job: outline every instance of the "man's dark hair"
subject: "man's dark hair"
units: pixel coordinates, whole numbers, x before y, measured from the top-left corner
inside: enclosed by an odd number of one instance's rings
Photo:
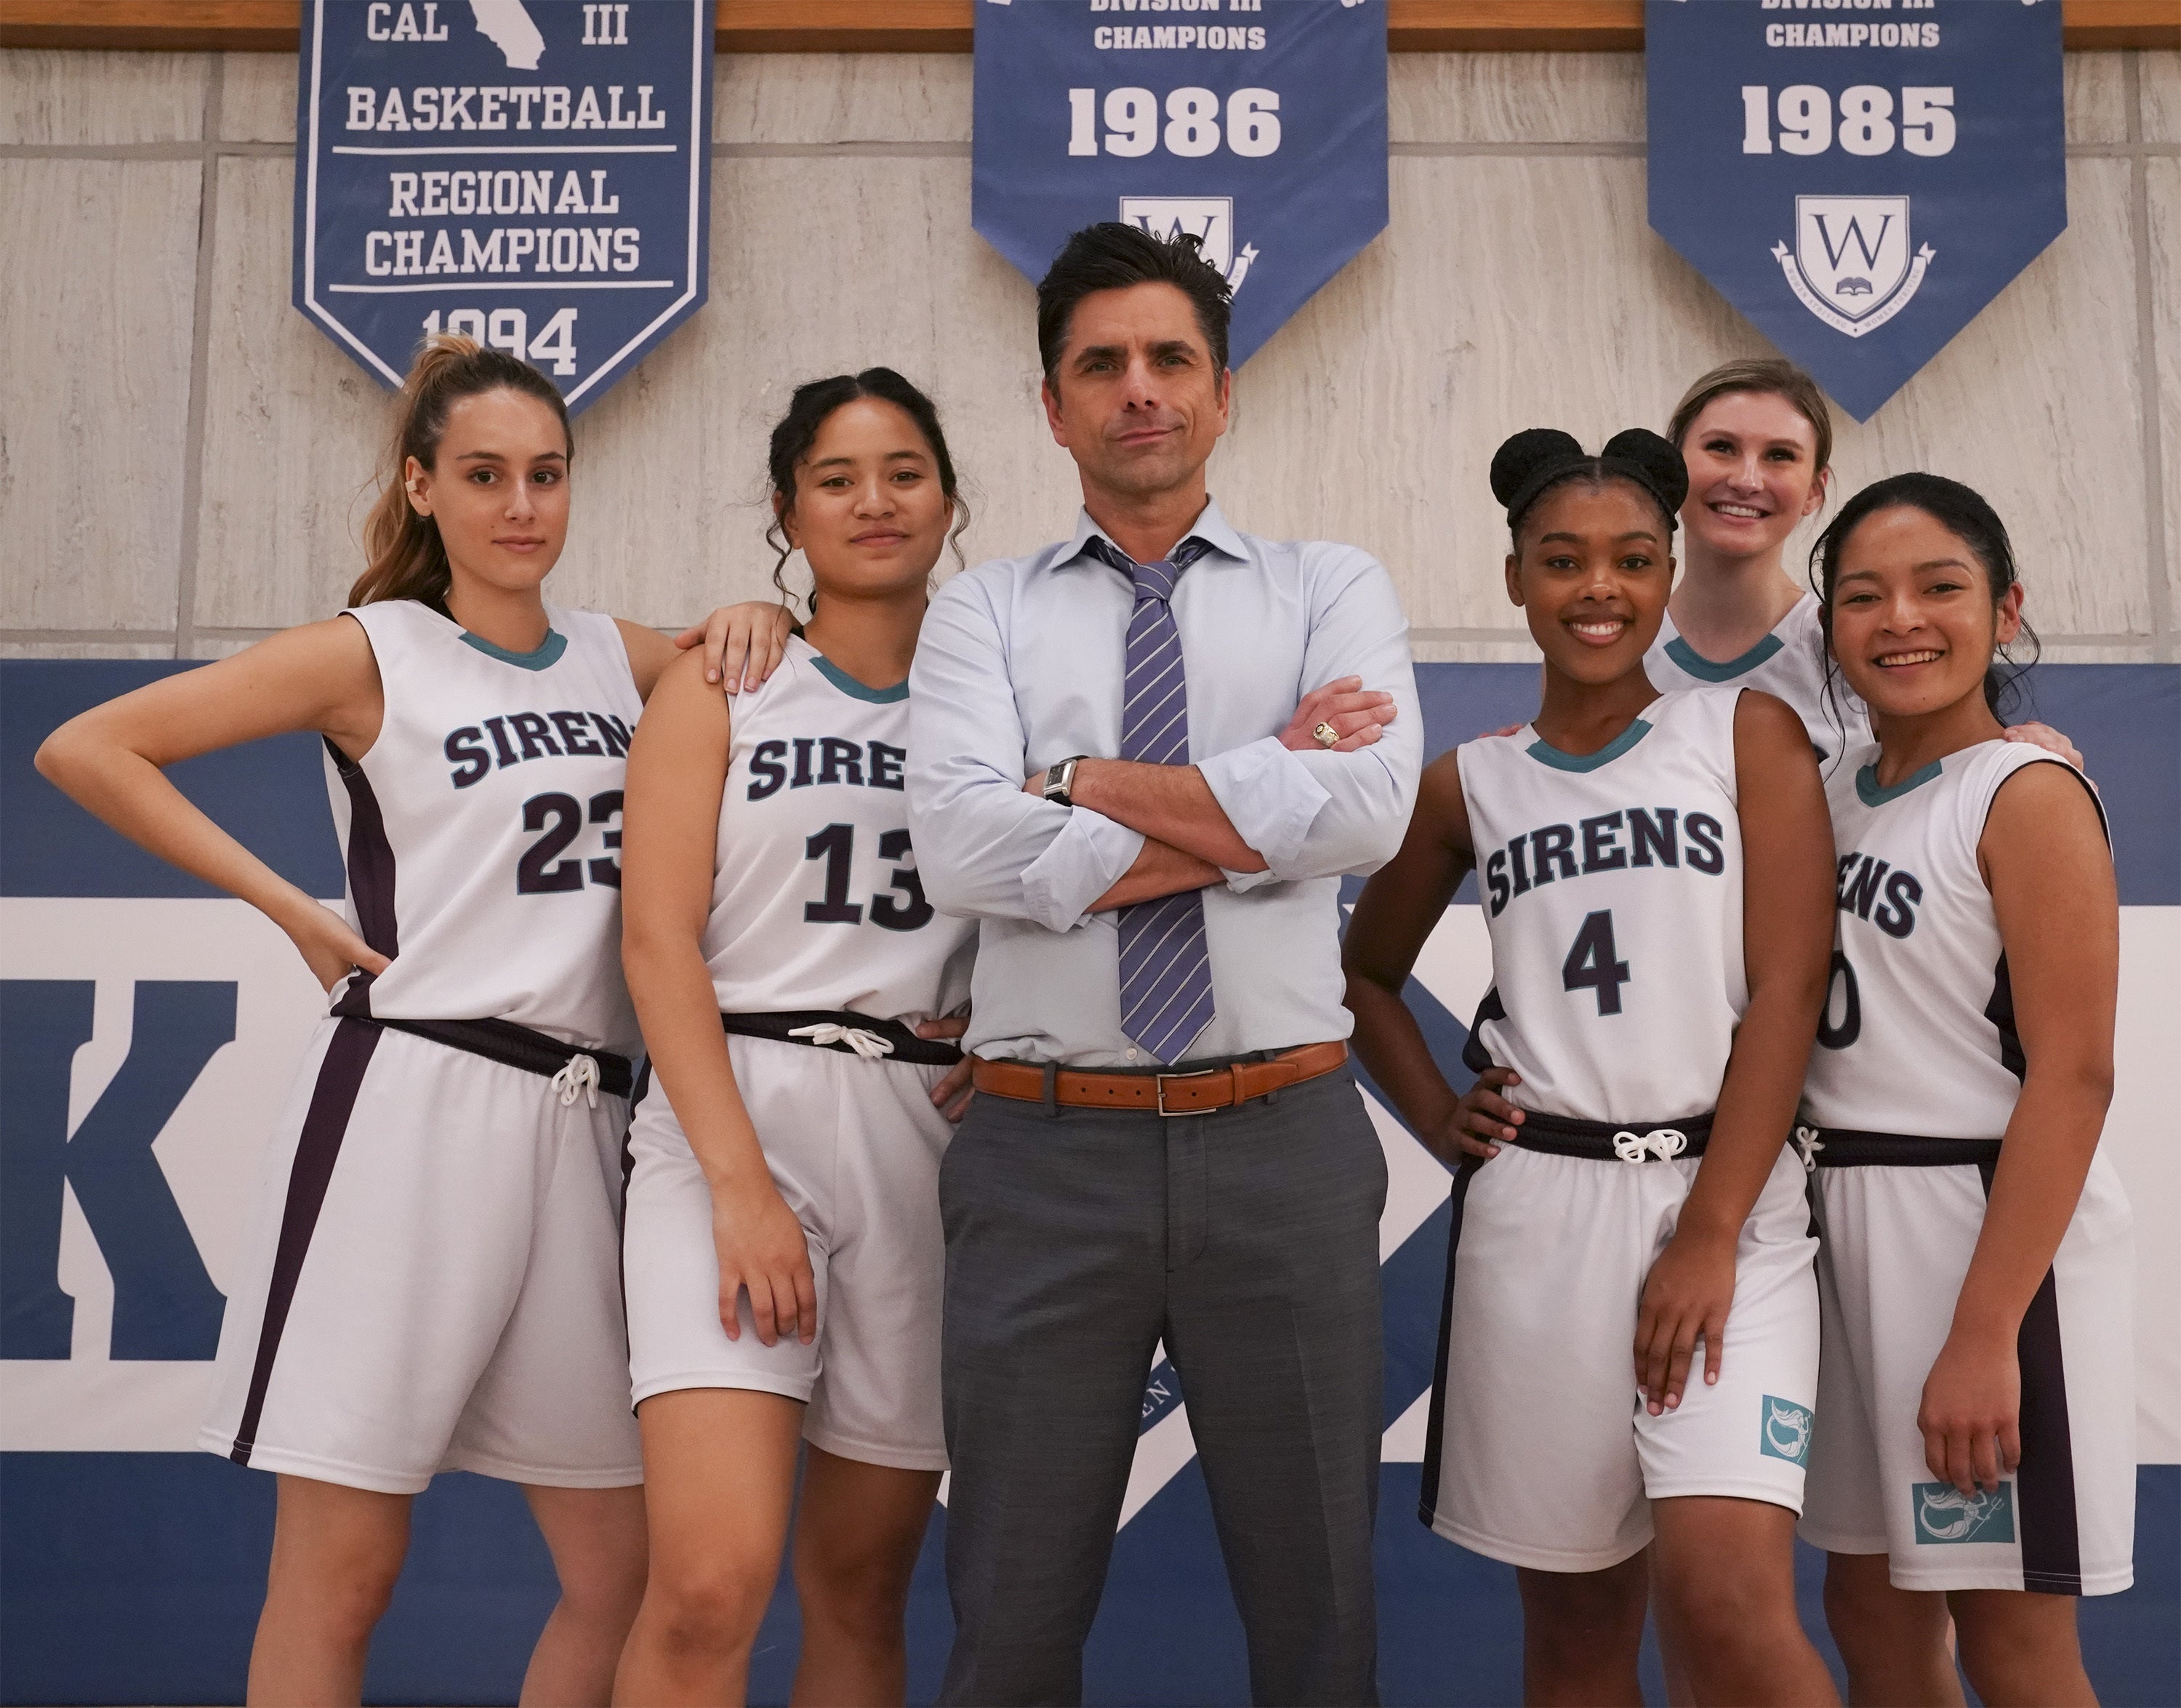
[[[1178,233],[1170,239],[1159,239],[1137,225],[1107,220],[1078,230],[1068,240],[1038,285],[1038,336],[1043,371],[1047,383],[1057,385],[1057,366],[1067,342],[1074,310],[1084,296],[1151,282],[1172,284],[1190,298],[1201,333],[1207,342],[1216,371],[1223,372],[1228,365],[1231,291],[1223,276],[1201,255],[1201,240],[1193,234]]]

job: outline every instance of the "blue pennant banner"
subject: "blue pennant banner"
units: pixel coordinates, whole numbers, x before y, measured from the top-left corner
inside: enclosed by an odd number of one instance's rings
[[[1808,368],[1858,420],[1868,419],[2067,227],[2060,0],[1648,0],[1649,223],[1783,352]]]
[[[1070,233],[1096,221],[1121,219],[1160,234],[1194,233],[1235,290],[1229,361],[1238,368],[1388,223],[1385,0],[982,0],[976,14],[974,225],[1031,280],[1039,279]]]
[[[384,385],[397,387],[428,332],[457,331],[531,361],[555,380],[573,411],[594,402],[706,300],[713,0],[581,3],[576,0],[306,0],[301,45],[292,296],[294,306]]]

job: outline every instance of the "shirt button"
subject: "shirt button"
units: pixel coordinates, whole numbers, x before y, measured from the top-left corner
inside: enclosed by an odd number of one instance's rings
[[[1135,1061],[1138,1052],[1135,1048],[1129,1048],[1125,1053],[1127,1060]]]

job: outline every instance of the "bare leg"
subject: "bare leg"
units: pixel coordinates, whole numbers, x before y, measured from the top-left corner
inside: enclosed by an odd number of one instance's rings
[[[936,1497],[940,1474],[881,1467],[841,1457],[813,1446],[807,1449],[794,1548],[794,1573],[802,1612],[803,1648],[791,1700],[798,1708],[881,1708],[906,1701],[905,1610],[912,1577]]]
[[[1534,1708],[1570,1704],[1571,1708],[1639,1708],[1643,1701],[1637,1669],[1645,1610],[1647,1575],[1645,1556],[1640,1552],[1616,1566],[1595,1572],[1577,1573],[1516,1569],[1524,1612],[1524,1698]]]
[[[751,1650],[778,1577],[792,1499],[803,1404],[780,1396],[739,1389],[692,1389],[655,1395],[638,1407],[647,1479],[643,1490],[650,1545],[650,1568],[641,1605],[615,1678],[614,1700],[641,1708],[743,1703]]]
[[[520,1699],[524,1708],[603,1708],[610,1701],[616,1662],[643,1594],[645,1578],[645,1523],[641,1486],[584,1490],[525,1485],[525,1495],[552,1556],[560,1589],[560,1596],[539,1638],[527,1670]]]
[[[1707,1496],[1664,1499],[1653,1502],[1657,1601],[1661,1632],[1681,1658],[1694,1700],[1700,1704],[1833,1705],[1839,1701],[1830,1675],[1800,1626],[1793,1572],[1793,1512],[1759,1501]]]
[[[2082,1666],[2078,1632],[2076,1597],[2019,1591],[1953,1591],[1947,1596],[1959,1634],[1963,1667],[1986,1708],[2095,1708],[2096,1699]]]
[[[1687,1669],[1668,1630],[1662,1624],[1657,1634],[1669,1708],[1694,1708],[1697,1701]]]
[[[1886,1555],[1829,1554],[1825,1595],[1827,1623],[1849,1671],[1849,1702],[1857,1708],[1962,1708],[1964,1700],[1951,1650],[1946,1598],[1941,1593],[1900,1590],[1891,1584]]]
[[[368,1640],[392,1594],[407,1547],[411,1496],[381,1494],[283,1473],[278,1478],[277,1518],[266,1598],[255,1636],[248,1677],[247,1701],[262,1708],[329,1708],[360,1703]]]

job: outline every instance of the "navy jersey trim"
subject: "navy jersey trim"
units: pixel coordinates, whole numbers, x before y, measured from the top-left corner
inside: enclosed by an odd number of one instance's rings
[[[1529,757],[1553,769],[1571,773],[1587,773],[1599,769],[1625,754],[1652,730],[1654,725],[1639,716],[1621,735],[1594,752],[1586,755],[1571,755],[1538,738],[1525,751]]]
[[[810,661],[824,678],[842,691],[854,698],[868,702],[881,704],[896,703],[907,700],[909,691],[907,680],[885,688],[875,688],[862,682],[820,654],[814,651]]]
[[[1783,649],[1784,643],[1776,634],[1768,633],[1744,653],[1726,663],[1716,663],[1698,654],[1686,639],[1678,635],[1664,644],[1664,650],[1668,658],[1685,673],[1698,680],[1715,684],[1731,681],[1764,664]]]
[[[351,819],[345,862],[349,890],[356,912],[360,931],[368,946],[390,960],[399,955],[395,862],[375,792],[360,763],[350,758],[329,738],[323,739],[350,799]],[[375,975],[360,969],[351,974],[334,1006],[334,1013],[358,1017],[369,1017],[369,991]]]
[[[540,646],[529,653],[519,653],[506,649],[463,629],[459,638],[466,644],[492,658],[531,671],[542,671],[556,664],[566,653],[568,643],[566,635],[549,627],[546,637]]]
[[[1427,1417],[1418,1516],[1426,1527],[1434,1526],[1440,1485],[1448,1389],[1452,1303],[1466,1195],[1471,1182],[1485,1159],[1467,1154],[1456,1169],[1450,1190],[1450,1219],[1446,1274],[1443,1294],[1438,1338]]]
[[[1883,786],[1878,784],[1875,763],[1864,765],[1857,773],[1855,780],[1858,796],[1866,807],[1875,807],[1885,805],[1938,778],[1941,774],[1943,761],[1935,760],[1893,785]]]
[[[229,1457],[239,1464],[250,1464],[272,1373],[303,1264],[362,1084],[383,1031],[376,1026],[346,1018],[337,1023],[320,1066],[292,1163],[251,1382]]]

